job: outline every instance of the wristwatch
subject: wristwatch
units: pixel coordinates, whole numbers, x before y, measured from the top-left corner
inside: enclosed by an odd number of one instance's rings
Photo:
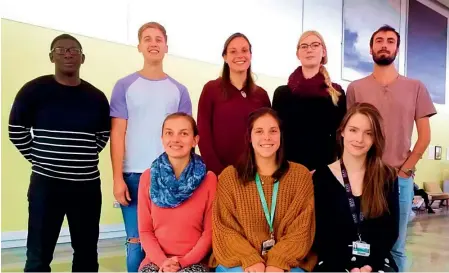
[[[415,167],[411,169],[407,168],[402,168],[401,166],[400,171],[401,171],[408,175],[409,176],[411,176],[415,173],[416,169]]]

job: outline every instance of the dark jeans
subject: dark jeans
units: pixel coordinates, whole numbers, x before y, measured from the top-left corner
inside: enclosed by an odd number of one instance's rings
[[[51,272],[50,265],[53,259],[54,251],[65,215],[67,215],[71,239],[71,244],[74,251],[72,266],[72,272],[97,272],[99,267],[97,249],[102,200],[100,180],[84,181],[67,181],[48,177],[32,173],[28,192],[29,212],[27,246],[25,272]]]

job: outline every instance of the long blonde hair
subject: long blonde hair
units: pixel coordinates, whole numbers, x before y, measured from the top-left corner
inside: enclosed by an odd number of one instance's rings
[[[339,100],[339,96],[341,96],[341,92],[340,92],[334,88],[328,72],[325,66],[323,65],[327,64],[328,59],[327,56],[327,52],[326,45],[322,36],[319,32],[312,30],[310,30],[303,33],[300,38],[297,45],[297,52],[299,49],[300,45],[303,40],[309,36],[313,35],[317,37],[321,40],[321,44],[326,53],[322,58],[321,62],[320,63],[320,73],[324,76],[326,85],[328,86],[327,90],[329,94],[330,95],[334,105],[337,106]]]

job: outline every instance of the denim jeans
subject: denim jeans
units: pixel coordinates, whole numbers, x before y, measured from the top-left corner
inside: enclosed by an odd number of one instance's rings
[[[130,240],[135,239],[139,239],[138,225],[137,214],[138,194],[139,182],[141,173],[124,173],[123,176],[125,182],[128,188],[131,200],[128,206],[121,206],[122,213],[124,221],[126,234],[126,254],[127,272],[138,272],[139,267],[145,256],[144,252],[141,245],[140,240],[137,243]]]
[[[102,202],[101,185],[100,179],[89,181],[68,181],[48,177],[32,172],[28,193],[28,209],[29,213],[26,258],[24,272],[51,272],[51,263],[65,215],[67,217],[73,251],[72,272],[98,272],[99,267],[97,247],[99,236],[99,227]]]
[[[392,249],[391,253],[399,269],[399,272],[404,272],[406,269],[407,258],[405,252],[407,228],[412,208],[412,202],[414,193],[413,188],[413,177],[407,178],[398,177],[399,187],[399,208],[400,212],[399,225],[399,235],[398,239]]]
[[[215,271],[216,272],[244,272],[244,269],[241,267],[236,267],[228,268],[221,265],[218,265]],[[290,272],[304,272],[306,271],[300,268],[291,268]]]

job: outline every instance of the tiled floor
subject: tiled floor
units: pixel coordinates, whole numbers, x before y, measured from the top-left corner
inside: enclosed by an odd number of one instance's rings
[[[440,272],[449,272],[449,210],[443,209],[444,210],[433,215],[425,213],[420,214],[410,223],[407,244],[407,255],[409,258],[409,267],[408,271],[419,272],[439,271]],[[123,239],[110,239],[100,241],[99,245],[100,267],[100,271],[105,272],[122,272],[126,271],[125,260],[125,251]],[[13,249],[3,249],[1,255],[2,260],[1,269],[2,272],[23,272],[23,267],[25,259],[25,248],[17,248]],[[71,271],[71,266],[72,250],[70,244],[57,245],[52,266],[52,272],[66,272]]]
[[[431,215],[424,213],[418,215],[409,226],[406,250],[407,250],[407,254],[410,258],[410,271],[418,272],[434,271],[445,272],[449,272],[449,211],[444,208],[441,212]]]
[[[114,239],[100,240],[99,245],[99,262],[100,266],[99,270],[102,272],[126,272],[124,238],[119,239]],[[23,272],[23,268],[25,261],[25,248],[21,247],[22,248],[2,249],[1,256],[1,272]],[[71,272],[71,268],[72,254],[73,252],[70,244],[58,244],[56,248],[51,268],[53,272]]]

